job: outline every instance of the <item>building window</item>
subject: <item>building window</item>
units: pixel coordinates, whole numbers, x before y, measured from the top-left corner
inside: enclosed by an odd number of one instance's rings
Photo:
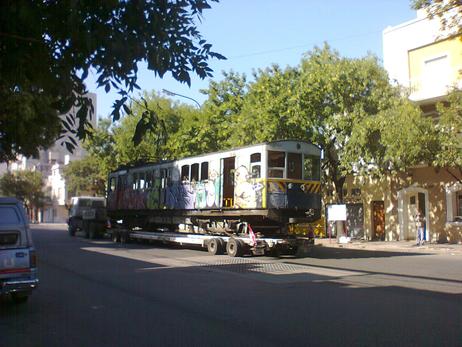
[[[447,222],[462,222],[462,183],[457,183],[453,185],[446,188],[446,195],[447,217]]]

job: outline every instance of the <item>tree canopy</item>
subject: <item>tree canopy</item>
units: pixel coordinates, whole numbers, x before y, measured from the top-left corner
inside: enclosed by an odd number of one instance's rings
[[[132,103],[130,112],[117,123],[102,129],[97,129],[87,141],[89,154],[101,157],[103,177],[111,170],[122,164],[173,159],[261,142],[292,138],[308,141],[323,148],[324,156],[323,166],[325,182],[335,185],[338,200],[342,201],[343,185],[347,176],[354,174],[378,175],[402,172],[417,164],[444,165],[443,160],[457,156],[456,142],[460,140],[456,135],[460,128],[449,127],[453,124],[460,124],[459,103],[440,105],[446,112],[441,121],[448,126],[436,127],[431,118],[424,117],[420,109],[408,100],[403,90],[390,84],[387,73],[372,55],[361,58],[345,58],[327,46],[308,52],[298,66],[283,69],[275,65],[266,69],[255,71],[253,80],[248,81],[246,76],[231,72],[225,73],[222,81],[211,81],[208,89],[204,90],[208,98],[201,109],[173,102],[154,94],[145,94],[142,100]],[[160,128],[149,130],[136,148],[130,139],[140,119],[146,116],[146,101],[148,109],[153,110]]]
[[[44,186],[41,173],[40,172],[32,171],[19,171],[12,173],[7,173],[0,177],[0,192],[5,196],[15,197],[24,202],[26,208],[31,209],[43,207],[45,200],[45,195],[43,190]]]
[[[422,9],[426,10],[427,14],[430,19],[437,18],[440,20],[441,26],[441,32],[447,32],[453,34],[462,34],[462,2],[459,0],[412,0],[411,4],[414,9]]]
[[[85,82],[90,72],[96,74],[98,87],[117,90],[121,98],[114,102],[113,119],[118,120],[122,111],[129,112],[130,93],[137,89],[138,62],[146,62],[149,70],[162,78],[168,71],[178,81],[191,84],[190,74],[194,73],[203,78],[211,76],[211,70],[208,65],[209,58],[225,59],[211,50],[211,45],[204,40],[197,29],[196,23],[215,0],[149,1],[93,1],[89,0],[75,1],[20,1],[0,1],[0,125],[0,162],[13,159],[20,153],[27,156],[36,155],[39,147],[47,147],[57,139],[63,129],[70,130],[83,139],[88,131],[87,115],[95,116],[91,100],[87,95]],[[146,131],[149,125],[145,118],[139,127],[139,133]],[[58,114],[65,114],[72,109],[77,110],[62,121]],[[70,149],[76,144],[66,140]],[[79,127],[73,130],[74,122]]]

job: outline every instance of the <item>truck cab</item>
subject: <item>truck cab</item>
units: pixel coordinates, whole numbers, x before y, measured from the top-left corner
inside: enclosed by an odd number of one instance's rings
[[[14,301],[19,303],[27,300],[33,289],[37,287],[39,281],[37,276],[36,255],[32,240],[29,224],[23,205],[17,198],[0,197],[0,295],[11,295]]]
[[[80,197],[71,197],[71,203],[69,207],[68,230],[70,236],[74,236],[77,231],[82,231],[85,237],[93,239],[98,236],[102,236],[105,232],[107,220],[106,209],[106,201],[104,197],[80,196]]]

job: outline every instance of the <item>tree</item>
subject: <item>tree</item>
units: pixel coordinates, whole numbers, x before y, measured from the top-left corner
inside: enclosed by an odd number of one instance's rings
[[[112,88],[118,91],[121,99],[114,101],[113,119],[118,120],[123,109],[127,113],[130,93],[139,88],[137,84],[138,63],[145,60],[150,71],[161,77],[169,71],[176,80],[190,84],[190,72],[204,78],[212,75],[207,63],[210,58],[225,59],[221,55],[211,51],[211,45],[202,38],[196,27],[196,20],[201,18],[203,11],[210,7],[207,0],[157,1],[65,1],[0,1],[0,100],[0,161],[14,159],[17,154],[36,155],[40,147],[46,147],[56,140],[61,128],[77,134],[83,140],[89,130],[87,115],[94,116],[93,104],[86,94],[85,80],[90,72],[97,75],[97,85],[107,92]],[[59,115],[67,113],[74,106],[77,111],[61,123]],[[154,125],[143,122],[139,127],[139,135]],[[75,145],[68,136],[67,144],[70,149]],[[74,123],[78,125],[78,130],[71,129]]]
[[[293,113],[293,107],[297,102],[295,99],[299,81],[299,73],[298,69],[289,67],[283,70],[277,65],[274,65],[269,68],[254,72],[254,81],[248,85],[248,92],[245,96],[242,109],[236,121],[231,140],[235,145],[244,145],[261,142],[278,140],[290,138],[298,138],[303,139],[306,135],[306,131],[301,125],[302,123],[298,113]]]
[[[92,156],[88,156],[82,159],[70,162],[63,170],[63,176],[66,181],[69,196],[77,196],[85,194],[103,196],[105,195],[107,175],[103,175],[103,171],[101,168],[102,162],[98,161],[96,157]]]
[[[223,72],[223,78],[220,82],[210,81],[208,89],[201,91],[209,97],[205,102],[203,107],[203,111],[198,124],[197,138],[202,144],[199,148],[203,151],[217,151],[238,145],[240,142],[234,141],[236,131],[245,124],[239,124],[240,117],[248,91],[248,85],[246,75],[237,73],[232,71],[228,72]]]
[[[436,17],[440,20],[442,32],[448,32],[452,34],[462,34],[462,2],[459,0],[412,0],[411,3],[412,7],[417,10],[422,9],[426,10],[428,18],[432,19]]]
[[[34,171],[17,171],[12,173],[7,173],[0,178],[0,190],[3,195],[14,197],[24,202],[25,205],[29,212],[36,209],[43,207],[45,202],[45,195],[43,189],[44,187],[41,173]]]
[[[437,104],[437,110],[439,114],[438,131],[439,129],[439,142],[441,145],[440,150],[434,157],[434,165],[440,167],[444,168],[455,178],[462,183],[462,90],[454,90],[449,94],[447,102]],[[454,169],[458,174],[458,175],[454,173]]]

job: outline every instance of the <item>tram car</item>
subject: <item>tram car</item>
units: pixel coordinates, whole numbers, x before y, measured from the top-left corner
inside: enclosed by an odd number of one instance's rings
[[[321,148],[307,142],[292,140],[282,140],[243,147],[171,161],[167,161],[130,167],[123,167],[109,174],[107,201],[108,216],[113,223],[118,223],[130,228],[156,231],[165,228],[176,231],[181,230],[191,233],[222,235],[238,234],[241,224],[251,225],[254,232],[263,237],[278,234],[287,234],[290,223],[306,223],[319,219],[321,214],[320,175]]]

